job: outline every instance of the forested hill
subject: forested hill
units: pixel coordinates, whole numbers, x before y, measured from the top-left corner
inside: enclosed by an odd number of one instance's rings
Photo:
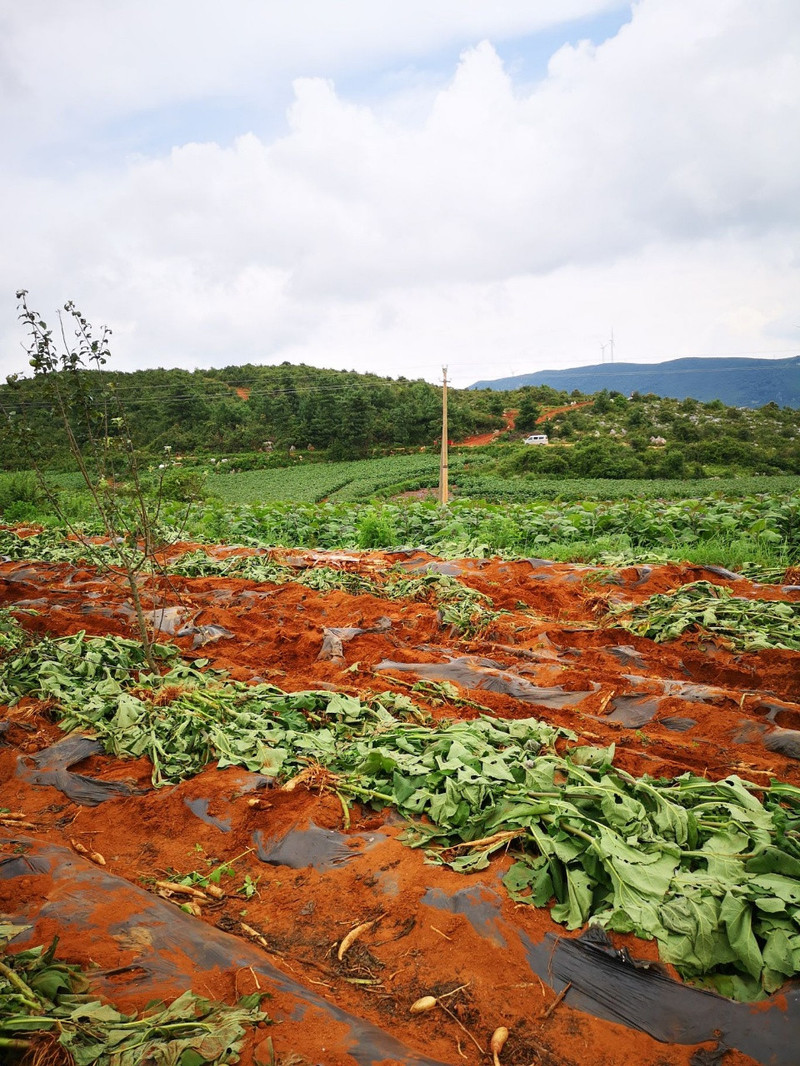
[[[215,370],[144,370],[129,373],[91,370],[86,378],[94,409],[99,413],[111,391],[118,397],[137,447],[155,454],[168,448],[173,452],[225,452],[264,451],[267,441],[276,449],[325,449],[330,459],[360,458],[376,448],[430,446],[441,436],[441,389],[422,380],[392,379],[371,375],[283,363],[277,366],[242,365]],[[65,448],[60,420],[52,418],[53,407],[42,378],[23,378],[0,386],[0,410],[24,412],[43,458],[55,457]],[[450,436],[457,439],[503,426],[501,398],[497,394],[451,390],[449,408]],[[14,456],[4,455],[3,465],[13,465]]]
[[[547,385],[559,390],[594,393],[604,389],[629,395],[635,392],[679,399],[692,398],[705,402],[720,400],[728,406],[757,408],[773,402],[782,407],[800,408],[800,356],[779,360],[751,358],[683,358],[656,364],[610,363],[571,369],[543,371],[475,383],[470,389],[514,390],[527,385]]]

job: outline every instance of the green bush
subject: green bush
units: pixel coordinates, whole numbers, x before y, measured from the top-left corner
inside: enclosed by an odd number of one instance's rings
[[[182,502],[195,502],[207,498],[205,475],[196,471],[173,468],[165,472],[161,481],[161,493],[164,499]]]
[[[385,548],[397,545],[400,539],[395,525],[390,514],[378,510],[378,512],[366,512],[357,523],[357,541],[359,549],[366,549]]]
[[[36,478],[32,473],[17,473],[0,477],[0,516],[7,522],[24,522],[34,520],[45,507],[44,497]]]

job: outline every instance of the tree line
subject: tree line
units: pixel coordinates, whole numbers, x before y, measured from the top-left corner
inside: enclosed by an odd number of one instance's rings
[[[388,379],[374,375],[282,363],[277,366],[244,365],[214,370],[159,369],[124,372],[93,370],[87,380],[93,403],[100,410],[111,396],[123,406],[138,449],[153,456],[164,452],[206,455],[315,449],[332,459],[354,459],[394,448],[433,446],[441,436],[441,389],[422,380]],[[0,407],[25,419],[42,460],[56,464],[67,457],[66,443],[40,378],[15,378],[0,387]],[[449,437],[456,439],[502,427],[502,404],[493,393],[449,390]],[[1,465],[12,470],[20,457],[4,448]]]

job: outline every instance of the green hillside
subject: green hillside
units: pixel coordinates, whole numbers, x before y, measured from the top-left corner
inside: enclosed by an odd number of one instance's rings
[[[91,409],[100,414],[112,394],[119,398],[137,447],[154,456],[169,448],[171,454],[288,453],[289,449],[324,451],[329,459],[355,459],[391,448],[412,448],[432,445],[441,434],[441,389],[422,380],[397,379],[283,363],[278,366],[243,365],[214,370],[147,370],[128,373],[93,370],[85,372],[84,382],[91,396]],[[39,456],[50,464],[66,457],[63,436],[42,377],[11,380],[0,387],[0,411],[21,413],[29,423]],[[491,394],[452,390],[449,407],[450,431],[455,438],[502,427],[502,401]],[[13,468],[22,462],[16,449],[5,448],[0,460],[5,468]],[[89,433],[89,427],[78,427],[78,433]]]

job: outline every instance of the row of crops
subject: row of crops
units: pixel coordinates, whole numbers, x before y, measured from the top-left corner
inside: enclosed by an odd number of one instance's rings
[[[737,551],[787,566],[800,560],[800,494],[752,496],[734,500],[713,497],[676,501],[654,500],[549,502],[535,499],[526,504],[485,505],[457,502],[447,509],[426,502],[393,503],[347,506],[330,503],[318,505],[261,504],[230,506],[204,505],[190,519],[190,531],[200,538],[234,540],[244,544],[342,548],[422,546],[440,555],[485,555],[499,552],[522,556],[548,554],[555,557],[561,549],[587,544],[596,557],[604,552],[642,562],[642,553],[660,553],[681,558],[700,545],[714,543],[733,552],[729,562],[740,561]]]
[[[556,559],[605,562],[617,564],[673,559],[740,567],[748,562],[781,571],[800,562],[800,492],[783,492],[731,498],[715,495],[695,499],[557,500],[533,499],[525,503],[491,504],[457,500],[444,509],[432,501],[407,500],[358,504],[285,502],[231,503],[209,501],[189,506],[172,502],[161,510],[166,542],[182,537],[255,546],[279,545],[328,549],[360,549],[422,547],[442,556],[543,556]],[[88,532],[104,532],[89,508],[78,505],[69,517]],[[58,520],[42,515],[44,525],[59,526]]]
[[[468,638],[484,631],[499,617],[491,598],[451,576],[436,572],[408,575],[400,566],[365,575],[320,564],[300,571],[265,554],[229,554],[221,559],[199,548],[173,558],[165,567],[169,574],[190,577],[225,577],[281,585],[293,582],[323,593],[339,590],[356,595],[367,594],[387,599],[436,604],[442,623],[454,633]],[[657,594],[637,605],[609,605],[607,621],[659,642],[672,639],[689,629],[719,638],[730,648],[749,651],[777,648],[800,650],[800,604],[788,601],[748,599],[734,596],[729,588],[701,580],[684,585],[666,594]],[[90,547],[92,562],[105,568],[121,567],[118,549],[106,543],[88,545],[78,540],[66,540],[55,530],[19,538],[12,530],[0,530],[0,553],[5,559],[79,563],[85,560]],[[3,634],[0,629],[0,650],[3,646]]]

